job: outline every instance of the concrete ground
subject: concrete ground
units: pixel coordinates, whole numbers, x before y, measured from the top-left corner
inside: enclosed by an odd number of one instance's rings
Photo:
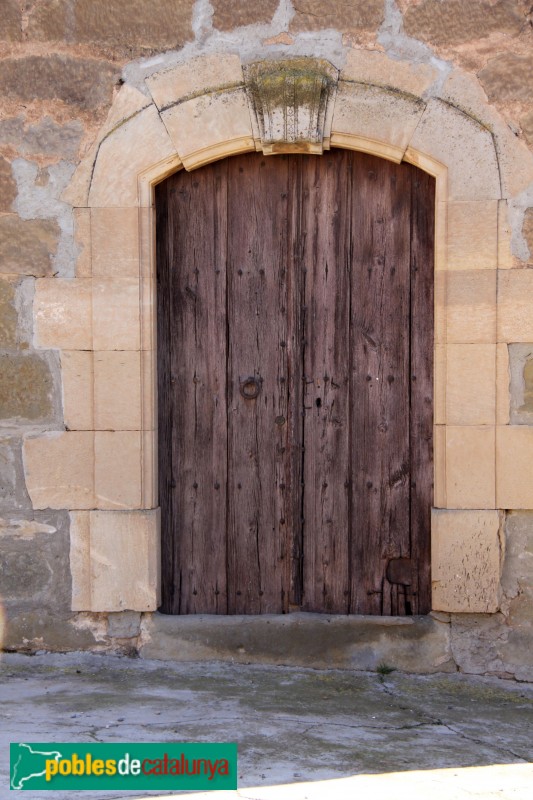
[[[259,800],[327,800],[331,798],[399,798],[441,800],[472,798],[527,800],[533,795],[533,719],[533,685],[454,674],[418,675],[316,670],[288,667],[207,663],[174,663],[83,654],[25,656],[5,653],[0,662],[0,774],[1,798],[8,797],[8,742],[94,742],[237,741],[239,750],[239,792],[193,794],[194,800],[237,797]],[[83,792],[82,798],[162,797],[156,793],[107,792]],[[34,800],[70,800],[72,793],[27,791],[25,796]]]

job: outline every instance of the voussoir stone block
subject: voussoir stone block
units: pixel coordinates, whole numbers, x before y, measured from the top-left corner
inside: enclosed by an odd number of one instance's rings
[[[499,534],[500,516],[497,510],[439,510],[432,511],[432,557],[433,609],[447,612],[492,613],[498,610],[500,598],[501,551]]]
[[[367,84],[388,88],[393,87],[398,90],[420,97],[431,85],[438,75],[437,69],[427,64],[414,64],[410,62],[390,58],[387,54],[376,50],[350,49],[348,52],[346,62],[340,74],[340,80]]]
[[[238,87],[243,84],[243,75],[240,56],[232,54],[211,54],[194,58],[185,64],[181,64],[153,75],[146,79],[147,84],[154,101],[159,109],[164,109],[176,103],[192,97],[196,95]]]
[[[434,99],[429,101],[425,111],[409,143],[409,148],[427,155],[448,167],[448,191],[450,200],[484,200],[499,199],[501,194],[498,165],[491,132],[476,120],[446,103]]]

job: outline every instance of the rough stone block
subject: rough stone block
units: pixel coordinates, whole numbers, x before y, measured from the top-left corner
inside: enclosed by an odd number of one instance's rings
[[[496,344],[448,344],[447,351],[446,422],[450,425],[494,425],[495,421]]]
[[[92,351],[74,351],[62,350],[61,355],[61,368],[63,392],[64,423],[68,430],[94,430],[94,405],[93,396],[94,390],[93,355]]]
[[[137,431],[96,431],[94,435],[95,487],[95,507],[103,509],[136,509],[142,507],[142,490],[141,479],[142,449],[141,433]]]
[[[400,162],[425,108],[424,102],[394,90],[340,81],[338,86],[331,131],[331,144],[342,144],[342,137],[347,135],[357,137],[361,140],[358,148],[371,152],[377,152],[373,143],[381,143],[383,147],[383,156]],[[369,148],[364,147],[364,140],[369,140]]]
[[[290,23],[291,32],[312,31],[331,28],[345,32],[377,32],[384,19],[385,11],[385,5],[384,0],[368,0],[363,3],[353,1],[345,2],[341,0],[325,3],[320,0],[299,0],[295,8],[296,12]]]
[[[452,202],[448,204],[448,230],[447,265],[448,269],[463,270],[486,269],[494,269],[497,265],[498,233],[498,201],[465,202]]]
[[[20,41],[22,38],[22,13],[20,3],[16,0],[3,0],[2,7],[2,12],[0,16],[0,40],[5,41]]]
[[[404,28],[408,35],[436,45],[455,45],[487,37],[494,33],[503,32],[512,35],[519,35],[525,20],[520,13],[516,2],[505,0],[495,0],[488,9],[486,0],[448,0],[444,3],[439,0],[423,0],[419,3],[412,3],[404,15]]]
[[[215,0],[210,4],[214,7],[213,22],[214,28],[223,31],[230,31],[238,27],[256,24],[264,24],[270,22],[279,5],[278,0],[265,0],[259,4],[253,3],[229,3],[224,0]]]
[[[504,103],[514,101],[530,102],[531,98],[530,88],[533,80],[533,54],[521,55],[517,53],[510,52],[501,54],[489,60],[486,66],[478,73],[478,77],[490,101]],[[492,13],[485,16],[491,17]]]
[[[438,76],[438,71],[433,67],[427,64],[417,64],[390,58],[387,54],[374,50],[350,49],[347,54],[347,59],[340,75],[340,80],[368,84],[388,88],[393,87],[398,90],[417,96],[422,96]]]
[[[92,349],[92,321],[91,317],[92,283],[90,279],[74,279],[44,278],[36,281],[34,305],[35,341],[38,346],[69,349],[88,350]]]
[[[93,343],[95,351],[104,350],[140,350],[140,342],[139,281],[134,279],[94,279],[93,284],[92,307]]]
[[[496,343],[496,270],[457,270],[446,273],[446,335],[449,343]]]
[[[0,212],[6,212],[11,210],[12,204],[16,197],[17,193],[17,186],[12,176],[11,165],[5,158],[0,157]]]
[[[0,437],[0,516],[32,508],[26,488],[22,458],[22,441],[20,437],[14,436]]]
[[[501,651],[502,645],[509,633],[503,614],[461,614],[451,616],[451,647],[454,658],[462,672],[472,674],[497,673],[513,672],[504,662]]]
[[[121,612],[113,612],[108,615],[108,634],[110,637],[123,638],[130,638],[139,636],[140,629],[141,613],[133,611],[123,611]]]
[[[139,210],[135,208],[92,208],[90,212],[91,216],[92,270],[93,276],[99,278],[134,278],[139,276]]]
[[[432,517],[432,557],[433,609],[441,611],[475,613],[493,613],[499,609],[501,558],[499,533],[500,517],[498,511],[484,510],[434,510]]]
[[[509,371],[507,377],[507,387],[510,392],[510,423],[515,424],[533,425],[533,344],[512,344],[508,345],[510,380],[509,382]],[[502,345],[506,350],[508,346]]]
[[[139,351],[110,351],[94,353],[94,416],[95,430],[122,431],[139,431],[141,427],[141,367],[140,363],[141,355]]]
[[[89,110],[97,109],[111,100],[113,88],[117,75],[117,65],[110,62],[94,59],[75,58],[65,54],[49,54],[45,55],[30,55],[23,57],[9,57],[0,62],[0,83],[7,98],[24,102],[31,102],[35,99],[61,101],[66,104]]]
[[[51,274],[52,268],[52,259],[56,252],[60,229],[54,220],[23,220],[15,214],[0,216],[0,270],[5,273],[30,275],[40,277]]]
[[[533,428],[522,425],[516,426],[498,426],[496,432],[496,491],[497,507],[504,509],[533,509]]]
[[[33,353],[15,354],[5,354],[0,354],[0,417],[4,424],[14,423],[23,424],[28,422],[33,423],[49,421],[53,419],[55,409],[58,405],[57,387],[52,368],[52,359],[51,354],[47,357]],[[57,373],[57,362],[54,366]]]
[[[18,319],[18,312],[16,304],[16,293],[17,285],[15,281],[6,278],[0,279],[0,349],[9,349],[15,347],[17,343]]]
[[[0,142],[10,145],[20,154],[26,156],[43,155],[60,156],[64,159],[76,159],[80,143],[85,129],[79,119],[59,124],[46,114],[41,120],[30,124],[23,115],[0,120]]]
[[[178,155],[187,169],[193,169],[218,158],[235,153],[255,150],[249,106],[244,89],[234,89],[200,96],[177,105],[162,113],[162,117]]]
[[[155,107],[152,105],[118,126],[100,145],[94,168],[89,196],[89,206],[100,208],[113,206],[122,208],[135,207],[138,202],[138,175],[153,165],[175,155],[175,149]]]
[[[493,426],[467,426],[458,427],[447,425],[446,430],[446,504],[448,508],[471,509],[487,508],[491,509],[496,507],[495,496],[495,431]]]
[[[409,148],[427,155],[448,167],[448,191],[450,200],[491,200],[500,199],[501,194],[499,173],[494,143],[490,132],[475,119],[444,102],[434,99],[430,100],[409,144]]]
[[[23,449],[27,488],[34,507],[38,509],[52,508],[85,509],[94,507],[94,436],[93,432],[75,431],[63,433],[50,433],[37,438],[26,438]]]
[[[533,270],[524,269],[524,270],[513,269],[500,272],[498,283],[498,341],[505,342],[533,342]]]
[[[82,537],[78,552],[82,554],[82,562],[78,561],[73,572],[73,608],[82,610],[115,612],[128,610],[141,612],[155,610],[159,602],[159,536],[157,511],[92,511],[89,515],[89,532],[86,518],[76,521],[71,533],[71,547],[77,548],[76,539]],[[89,569],[87,569],[87,539],[89,539]],[[81,609],[81,605],[90,604],[89,608]]]
[[[196,95],[237,87],[243,85],[243,73],[239,55],[217,53],[194,58],[187,62],[155,74],[145,80],[155,102],[159,109],[164,109],[178,102]]]

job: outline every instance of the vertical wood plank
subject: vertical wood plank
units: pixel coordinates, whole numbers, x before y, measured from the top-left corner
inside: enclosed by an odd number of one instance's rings
[[[253,155],[235,157],[229,162],[228,191],[229,244],[228,251],[228,527],[228,608],[230,613],[278,613],[288,611],[290,578],[290,543],[287,538],[287,522],[290,512],[290,477],[291,443],[288,438],[287,271],[288,161],[286,157],[266,159]],[[249,377],[257,382],[258,394],[253,400],[242,397],[241,386]],[[252,381],[247,392],[254,391]]]
[[[179,174],[169,181],[170,207],[168,226],[171,309],[171,325],[172,447],[172,476],[173,510],[176,544],[174,613],[227,613],[225,532],[226,526],[227,434],[226,385],[226,252],[227,230],[226,181],[227,163],[220,163],[205,171]]]
[[[410,174],[394,164],[369,156],[357,160],[353,183],[357,188],[357,203],[352,212],[353,227],[352,312],[351,326],[352,370],[352,429],[353,479],[352,511],[353,523],[351,562],[353,566],[351,612],[359,614],[404,614],[403,587],[387,582],[386,570],[389,559],[410,556],[409,515],[409,354]]]
[[[304,308],[302,336],[304,438],[303,487],[303,606],[304,610],[346,614],[349,608],[349,516],[347,484],[349,477],[349,394],[350,224],[349,213],[351,186],[351,155],[349,151],[337,151],[319,159],[307,157],[301,161],[304,174],[299,235],[302,243],[301,268],[304,274]]]
[[[410,427],[411,459],[411,525],[413,572],[414,578],[410,601],[412,614],[427,614],[431,609],[430,543],[431,509],[433,502],[433,359],[434,303],[434,267],[435,179],[411,166],[412,176],[411,226],[411,376]]]

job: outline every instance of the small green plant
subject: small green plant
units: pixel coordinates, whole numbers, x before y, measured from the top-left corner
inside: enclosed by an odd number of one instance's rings
[[[378,674],[381,681],[383,681],[384,676],[388,675],[395,671],[395,668],[389,665],[385,662],[380,662],[375,670]]]

